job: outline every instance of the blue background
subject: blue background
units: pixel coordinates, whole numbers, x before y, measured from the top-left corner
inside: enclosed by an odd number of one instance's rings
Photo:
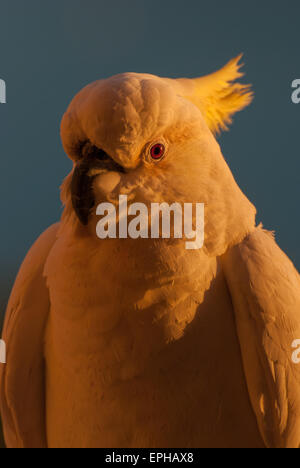
[[[300,269],[300,251],[299,244],[300,222],[298,205],[300,188],[299,121],[300,107],[291,103],[291,82],[300,76],[299,27],[300,1],[243,1],[155,0],[147,1],[137,0],[60,0],[43,2],[36,0],[0,0],[0,77],[7,82],[7,104],[0,105],[0,201],[1,205],[0,282],[0,304],[2,312],[11,286],[20,263],[30,246],[41,232],[60,217],[59,185],[72,167],[62,149],[59,136],[59,125],[61,117],[73,95],[89,82],[125,71],[146,72],[169,77],[192,77],[210,73],[238,54],[244,52],[246,82],[252,83],[256,94],[255,100],[251,107],[237,115],[231,131],[222,135],[220,141],[225,156],[239,184],[258,209],[258,221],[263,221],[265,228],[276,230],[278,242]]]

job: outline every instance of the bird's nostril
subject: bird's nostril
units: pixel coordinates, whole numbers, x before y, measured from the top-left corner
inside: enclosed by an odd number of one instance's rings
[[[103,150],[94,145],[89,141],[87,141],[81,145],[80,151],[80,155],[81,159],[87,159],[85,158],[93,159],[97,159],[101,161],[106,161],[111,159],[107,153]]]
[[[106,161],[112,159],[102,150],[98,150],[98,152],[95,152],[94,157],[96,157],[98,159],[102,161]]]
[[[88,140],[80,146],[80,161],[85,161],[92,166],[97,167],[101,167],[108,170],[111,170],[123,173],[125,172],[124,168],[119,164],[102,149],[94,145]]]

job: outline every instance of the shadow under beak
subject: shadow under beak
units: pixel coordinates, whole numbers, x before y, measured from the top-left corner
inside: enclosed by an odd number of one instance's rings
[[[115,162],[102,150],[98,150],[93,154],[85,157],[77,162],[75,166],[71,183],[71,190],[72,204],[75,212],[79,220],[84,226],[88,225],[90,214],[95,205],[95,198],[93,188],[94,179],[100,174],[95,173],[95,169],[103,170],[104,172],[109,171],[124,172],[124,168]]]

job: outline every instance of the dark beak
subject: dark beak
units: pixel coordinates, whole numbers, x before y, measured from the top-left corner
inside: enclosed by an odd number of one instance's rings
[[[102,169],[120,172],[124,172],[123,167],[113,161],[104,151],[98,150],[98,152],[79,160],[76,164],[73,174],[71,185],[72,204],[77,216],[81,223],[85,226],[88,224],[90,214],[95,204],[95,198],[93,190],[93,183],[96,175],[89,175],[92,169]]]
[[[93,191],[93,177],[90,177],[89,174],[91,167],[89,160],[82,160],[77,163],[75,167],[71,183],[72,204],[78,218],[83,225],[88,225],[89,216],[91,211],[94,206],[95,202]]]

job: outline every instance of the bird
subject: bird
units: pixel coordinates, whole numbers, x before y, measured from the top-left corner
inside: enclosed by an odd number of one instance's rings
[[[19,448],[298,448],[300,444],[300,368],[292,360],[292,345],[300,336],[300,276],[292,262],[276,243],[275,234],[256,222],[256,209],[239,187],[222,153],[217,137],[220,132],[228,129],[235,113],[249,105],[253,98],[252,86],[241,83],[241,56],[237,56],[217,71],[199,78],[164,78],[148,74],[125,73],[97,81],[83,88],[72,100],[62,119],[61,136],[64,151],[73,162],[73,168],[62,184],[61,194],[64,210],[60,221],[46,230],[31,248],[18,274],[7,308],[3,336],[7,349],[7,364],[1,367],[0,392],[2,420],[7,447]],[[204,243],[201,249],[186,249],[184,238],[97,238],[97,205],[107,202],[117,207],[120,194],[137,203],[203,203],[205,207]]]

